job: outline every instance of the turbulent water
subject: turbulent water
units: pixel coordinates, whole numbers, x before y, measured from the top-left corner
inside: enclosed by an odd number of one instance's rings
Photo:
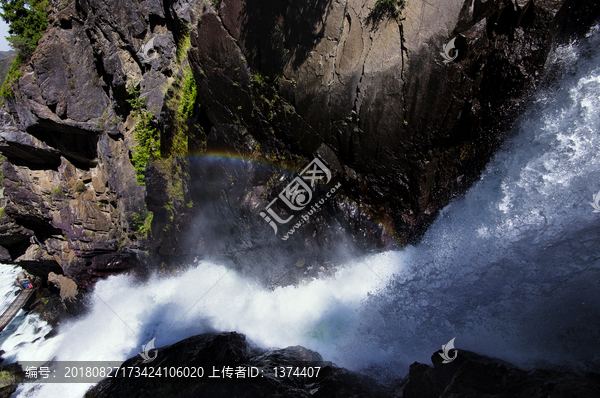
[[[126,276],[112,277],[97,284],[90,314],[71,324],[62,326],[58,337],[20,346],[19,352],[11,351],[6,339],[1,347],[14,360],[66,359],[71,360],[123,360],[138,353],[142,345],[155,336],[157,348],[212,329],[245,333],[252,342],[264,347],[282,347],[299,344],[319,351],[325,359],[352,369],[385,369],[400,377],[413,361],[429,362],[430,355],[453,337],[458,349],[467,349],[507,360],[524,367],[557,365],[578,369],[600,369],[600,355],[597,348],[600,337],[600,213],[593,213],[592,196],[600,190],[600,52],[585,53],[587,48],[598,48],[598,34],[589,36],[592,46],[569,45],[556,50],[553,61],[564,72],[555,85],[540,92],[499,154],[493,159],[480,180],[468,193],[445,208],[419,245],[400,252],[387,252],[344,266],[334,277],[315,280],[303,285],[266,289],[222,265],[199,261],[193,268],[177,276],[150,279],[145,285],[137,285]],[[50,385],[19,388],[20,396],[82,396],[87,385]],[[28,326],[22,319],[20,329]]]

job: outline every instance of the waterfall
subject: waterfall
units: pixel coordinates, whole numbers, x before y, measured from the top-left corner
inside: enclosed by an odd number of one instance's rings
[[[12,354],[16,360],[60,359],[65,360],[124,360],[139,353],[142,345],[154,337],[157,348],[206,331],[238,331],[263,348],[301,345],[319,351],[325,359],[351,369],[387,369],[386,375],[405,376],[409,364],[416,361],[428,363],[430,355],[454,337],[457,350],[465,349],[507,360],[525,368],[536,366],[567,366],[572,369],[598,369],[600,358],[595,354],[600,335],[600,214],[593,212],[592,198],[600,189],[600,68],[599,35],[594,32],[588,38],[590,46],[571,44],[555,49],[549,62],[563,74],[537,94],[524,115],[519,119],[504,146],[488,165],[480,180],[465,195],[453,201],[441,213],[419,244],[397,252],[381,253],[340,267],[335,276],[312,280],[304,284],[268,289],[218,263],[198,260],[188,271],[169,277],[154,276],[142,286],[127,276],[111,277],[96,284],[89,314],[61,327],[59,335]],[[34,388],[28,385],[19,387],[20,396],[82,396],[87,385],[46,385]]]
[[[600,187],[600,54],[597,49],[599,39],[597,26],[589,36],[587,45],[567,45],[556,50],[551,57],[549,68],[563,70],[563,75],[546,89],[540,90],[526,112],[519,120],[510,138],[488,166],[481,178],[465,195],[447,206],[427,232],[420,244],[400,254],[408,265],[382,293],[370,298],[361,308],[356,332],[339,347],[353,367],[367,366],[369,360],[397,364],[397,368],[404,369],[415,360],[428,363],[431,353],[453,338],[457,347],[500,358],[524,367],[541,366],[565,366],[571,369],[598,369],[600,362],[596,346],[600,338],[600,298],[598,282],[600,278],[600,217],[590,203]],[[362,352],[354,349],[360,343]]]

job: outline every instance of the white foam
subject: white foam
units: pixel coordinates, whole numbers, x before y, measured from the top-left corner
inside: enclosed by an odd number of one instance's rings
[[[235,272],[217,264],[204,262],[178,276],[165,278],[153,277],[145,284],[136,284],[128,277],[112,277],[96,284],[94,306],[86,317],[61,328],[60,337],[50,340],[53,345],[52,355],[46,355],[48,359],[55,355],[57,360],[124,360],[139,353],[142,345],[155,336],[155,347],[167,345],[191,336],[215,330],[243,332],[251,341],[265,347],[283,347],[299,344],[334,356],[332,348],[337,338],[351,330],[355,312],[370,293],[375,295],[400,268],[402,263],[396,253],[383,253],[341,269],[332,278],[315,280],[299,286],[289,286],[268,290],[243,278]],[[61,387],[44,385],[31,396],[42,396]],[[40,360],[39,352],[33,359],[26,353],[18,353],[18,360]],[[70,392],[77,391],[74,397],[86,389],[81,385],[67,388]]]

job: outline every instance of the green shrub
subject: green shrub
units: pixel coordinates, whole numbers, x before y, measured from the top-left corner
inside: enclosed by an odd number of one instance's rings
[[[264,86],[267,84],[267,80],[269,80],[268,76],[266,76],[259,72],[253,73],[250,77],[251,82],[254,83],[259,86]]]
[[[191,44],[190,35],[190,30],[189,26],[183,26],[176,40],[176,61],[179,65],[183,61],[187,54],[187,50],[188,50]]]
[[[132,107],[133,114],[137,122],[134,128],[134,137],[139,144],[132,148],[133,152],[131,158],[136,174],[136,180],[140,186],[145,186],[145,170],[148,162],[155,159],[160,158],[160,143],[158,129],[152,125],[152,115],[146,108],[145,100],[140,97],[140,88],[132,86],[128,89],[128,93],[131,98],[127,100]]]
[[[46,10],[49,4],[47,0],[0,0],[1,11],[0,16],[9,26],[8,32],[9,34],[8,40],[13,48],[16,50],[23,60],[28,60],[46,29],[48,24],[48,15]]]
[[[195,104],[197,95],[197,90],[195,80],[190,68],[184,70],[183,75],[184,75],[182,87],[183,88],[181,97],[183,97],[179,105],[178,109],[179,119],[182,121],[186,121],[192,114],[193,108]]]
[[[182,79],[180,86],[180,94],[174,98],[170,105],[176,112],[175,119],[175,134],[172,141],[170,152],[170,156],[186,156],[188,149],[188,120],[192,115],[197,96],[197,89],[194,77],[189,67],[183,70]]]
[[[142,226],[140,226],[139,231],[144,234],[147,235],[151,230],[151,226],[153,218],[153,212],[148,212],[148,214],[144,220],[144,222]]]
[[[407,1],[403,0],[377,0],[374,6],[371,10],[367,18],[367,22],[372,25],[376,25],[386,17],[391,18],[397,18],[400,14],[401,10],[405,7]]]
[[[139,209],[139,213],[134,216],[134,223],[137,228],[139,233],[148,238],[148,235],[151,231],[151,226],[153,218],[153,213],[144,208],[143,210]]]
[[[66,195],[60,186],[57,186],[57,187],[51,190],[51,193],[54,198],[65,198]]]
[[[75,191],[78,193],[82,193],[88,190],[85,184],[81,181],[76,185]]]
[[[173,84],[167,103],[169,120],[167,124],[173,127],[168,129],[168,138],[162,142],[162,152],[163,157],[179,157],[187,155],[188,151],[188,140],[190,120],[196,103],[197,93],[196,83],[190,67],[186,66]]]
[[[29,60],[39,41],[46,29],[48,24],[48,16],[46,10],[49,4],[47,0],[0,0],[0,16],[9,26],[7,39],[13,48],[17,51],[17,55],[11,66],[5,79],[0,89],[0,96],[7,98],[14,98],[14,85],[22,74],[21,66]]]
[[[21,65],[23,64],[22,59],[20,55],[17,55],[12,64],[2,85],[0,88],[0,96],[7,98],[14,98],[14,85],[17,81],[22,75]]]

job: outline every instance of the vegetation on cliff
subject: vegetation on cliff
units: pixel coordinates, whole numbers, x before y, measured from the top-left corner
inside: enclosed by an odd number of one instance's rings
[[[2,10],[0,16],[5,22],[9,24],[9,35],[8,40],[17,51],[22,58],[28,59],[34,51],[48,24],[47,16],[48,15],[46,10],[49,4],[47,0],[0,0]]]
[[[17,55],[0,90],[0,94],[4,97],[14,97],[13,85],[22,73],[20,66],[28,60],[31,56],[48,25],[48,15],[46,10],[49,4],[47,0],[0,0],[1,9],[0,16],[5,22],[9,24],[9,37],[7,38],[13,48],[17,51]]]
[[[187,55],[187,52],[191,44],[190,37],[190,26],[184,26],[179,33],[178,37],[176,39],[176,60],[178,65],[180,65]]]
[[[14,84],[22,74],[20,67],[23,62],[21,56],[17,55],[12,64],[2,85],[0,88],[0,96],[5,97],[14,97],[14,93],[13,88]]]
[[[134,136],[138,144],[133,148],[131,160],[136,172],[136,181],[142,186],[146,185],[145,174],[148,163],[154,163],[156,170],[165,178],[167,199],[165,206],[169,220],[172,221],[177,208],[183,206],[192,207],[192,201],[186,204],[184,195],[189,177],[185,171],[185,157],[188,152],[189,122],[196,102],[197,92],[196,84],[190,68],[186,65],[170,89],[170,97],[166,102],[165,116],[169,121],[169,127],[161,138],[161,132],[157,127],[153,115],[148,111],[144,98],[140,98],[140,88],[132,86],[128,91],[131,98],[127,100],[132,108],[132,112],[137,122],[134,128]],[[139,231],[145,235],[149,232],[153,216],[152,212],[144,211],[138,217]]]
[[[192,113],[197,94],[196,85],[190,67],[183,69],[181,76],[173,85],[173,95],[167,102],[168,113],[171,114],[172,129],[161,145],[161,134],[155,123],[153,114],[147,110],[145,99],[140,97],[140,87],[132,86],[127,90],[130,97],[127,101],[132,106],[132,113],[135,118],[134,136],[138,144],[133,149],[132,162],[136,171],[136,180],[141,186],[145,186],[145,177],[144,173],[148,162],[168,159],[173,157],[186,156],[188,148],[188,120]]]
[[[189,131],[188,120],[192,114],[197,95],[197,90],[194,78],[190,68],[183,68],[181,76],[174,85],[173,96],[167,102],[167,106],[173,113],[173,121],[174,129],[170,143],[165,149],[166,155],[170,157],[173,156],[186,156],[188,148],[188,137]]]
[[[185,206],[190,207],[194,204],[190,201],[186,206],[185,197],[189,176],[186,171],[187,161],[184,157],[188,154],[188,142],[190,131],[191,118],[196,101],[197,93],[196,83],[190,68],[186,65],[174,83],[167,104],[167,117],[171,126],[161,149],[163,157],[157,163],[157,167],[167,182],[166,190],[167,196],[167,201],[165,205],[169,222],[173,221],[177,209]]]
[[[126,101],[131,105],[133,115],[136,121],[134,129],[134,136],[138,144],[133,149],[131,161],[136,172],[136,180],[141,186],[145,186],[145,173],[146,165],[150,160],[160,158],[160,141],[158,131],[152,120],[153,116],[147,109],[145,99],[140,97],[140,87],[132,86],[128,89],[128,93],[131,98]]]
[[[367,20],[372,23],[376,23],[381,20],[385,17],[395,18],[399,16],[401,11],[406,5],[406,0],[377,0],[374,6],[371,10],[368,16]]]

